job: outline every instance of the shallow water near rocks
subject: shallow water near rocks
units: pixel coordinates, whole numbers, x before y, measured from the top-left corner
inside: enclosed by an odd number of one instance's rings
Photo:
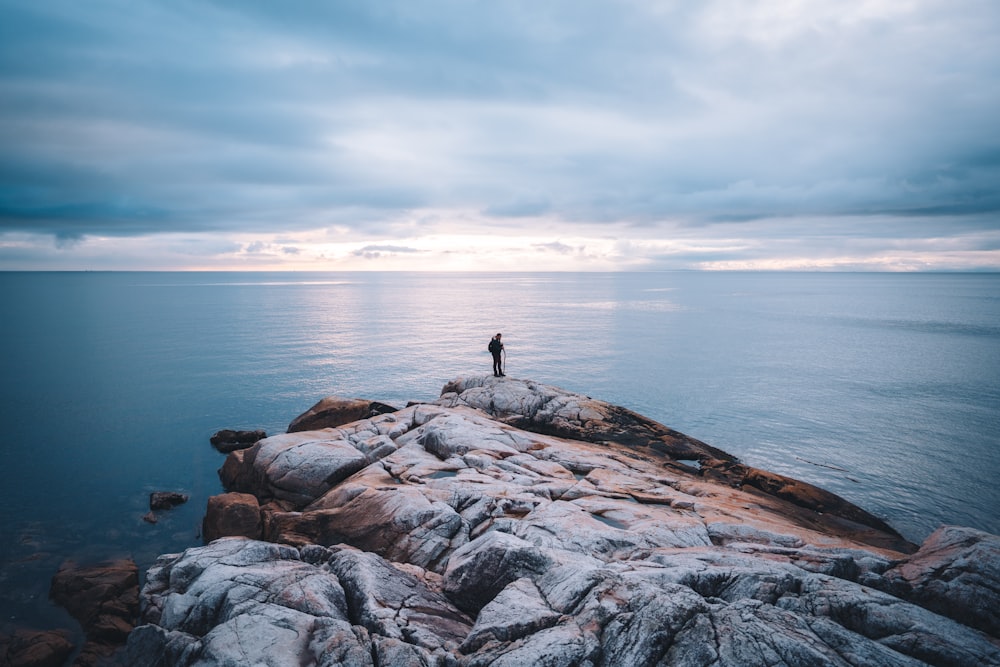
[[[216,472],[224,459],[207,442],[221,428],[261,428],[274,435],[324,395],[358,396],[395,403],[436,398],[445,382],[457,376],[491,373],[488,339],[499,330],[505,335],[508,375],[551,384],[625,406],[761,467],[823,486],[887,520],[911,540],[920,541],[942,522],[1000,531],[1000,320],[1000,276],[993,274],[828,274],[766,273],[500,274],[0,273],[0,414],[4,427],[0,489],[0,623],[45,628],[75,624],[47,599],[49,581],[64,559],[86,562],[131,555],[144,571],[160,553],[176,552],[200,542],[199,528],[207,497],[221,491]],[[191,495],[189,503],[157,514],[157,524],[145,523],[150,491],[175,490]]]

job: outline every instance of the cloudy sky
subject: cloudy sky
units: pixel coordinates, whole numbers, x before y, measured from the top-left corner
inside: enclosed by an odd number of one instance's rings
[[[0,0],[0,269],[364,269],[619,270],[710,269],[1000,270],[1000,4],[994,0],[620,0],[614,1],[304,0],[288,3],[240,0]]]

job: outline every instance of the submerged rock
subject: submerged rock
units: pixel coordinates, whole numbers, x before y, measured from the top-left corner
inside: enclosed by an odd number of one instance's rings
[[[87,640],[80,654],[73,664],[81,667],[101,664],[123,646],[132,629],[139,610],[138,568],[131,559],[124,559],[91,566],[80,566],[71,562],[64,563],[52,580],[49,596],[80,622]]]
[[[40,631],[23,629],[14,630],[11,634],[0,634],[0,665],[7,667],[61,667],[75,648],[70,639],[68,632],[61,630]]]
[[[959,529],[942,529],[917,550],[886,526],[833,494],[743,466],[728,455],[624,409],[543,385],[500,378],[473,378],[449,383],[439,400],[316,430],[274,436],[229,456],[220,474],[230,494],[267,541],[228,537],[160,559],[148,574],[142,594],[142,624],[128,639],[131,665],[231,665],[252,656],[261,664],[432,665],[1000,665],[995,612],[1000,575],[997,536]]]
[[[157,491],[150,494],[150,498],[149,505],[151,510],[160,510],[169,509],[188,502],[189,495],[178,492]]]

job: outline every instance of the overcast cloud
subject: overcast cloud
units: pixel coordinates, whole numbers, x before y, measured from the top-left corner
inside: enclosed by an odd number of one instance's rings
[[[994,0],[578,2],[357,1],[273,2],[168,0],[0,0],[0,268],[589,269],[759,268],[1000,270],[1000,4]]]

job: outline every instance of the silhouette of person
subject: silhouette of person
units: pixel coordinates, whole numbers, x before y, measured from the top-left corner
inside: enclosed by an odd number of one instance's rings
[[[488,348],[492,355],[493,359],[493,373],[495,377],[501,377],[505,375],[503,369],[501,359],[501,352],[505,349],[501,340],[502,333],[497,333],[490,341]]]

